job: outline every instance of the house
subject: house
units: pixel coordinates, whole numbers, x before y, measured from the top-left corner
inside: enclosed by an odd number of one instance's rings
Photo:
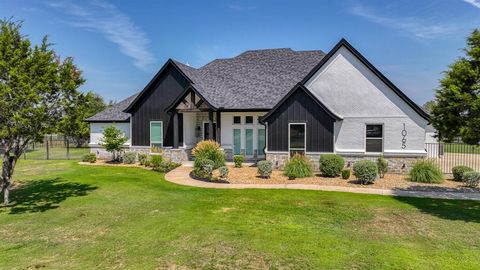
[[[315,164],[321,153],[336,153],[345,157],[349,164],[361,158],[374,158],[383,153],[393,170],[405,170],[414,160],[427,156],[424,145],[429,116],[380,72],[364,57],[343,38],[327,55],[321,50],[305,51],[296,51],[289,49],[272,49],[247,51],[233,58],[217,59],[199,68],[194,68],[171,59],[167,61],[141,92],[88,119],[91,124],[91,149],[99,155],[104,155],[98,144],[103,127],[113,123],[124,131],[129,140],[124,146],[133,151],[149,152],[153,148],[163,148],[165,154],[178,161],[189,159],[191,150],[197,142],[206,139],[216,140],[224,150],[228,160],[235,154],[241,154],[252,160],[270,159],[278,166],[282,166],[293,153],[300,153],[311,157]]]

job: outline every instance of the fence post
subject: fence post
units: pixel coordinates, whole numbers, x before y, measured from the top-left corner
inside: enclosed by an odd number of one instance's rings
[[[67,150],[66,148],[67,154],[67,160],[70,160],[69,149],[69,141],[67,137],[66,142],[66,146]]]
[[[49,160],[49,141],[47,136],[46,141],[46,145],[45,143],[46,149],[46,159]]]

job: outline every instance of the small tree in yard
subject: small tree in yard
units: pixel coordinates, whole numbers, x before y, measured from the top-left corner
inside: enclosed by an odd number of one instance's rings
[[[113,125],[106,127],[103,132],[103,137],[101,140],[100,145],[108,151],[112,153],[113,161],[118,161],[119,159],[118,152],[120,152],[123,145],[128,139],[124,135],[122,131],[118,129]]]
[[[3,192],[5,206],[9,201],[9,189],[11,185],[11,180],[17,160],[24,153],[29,143],[42,140],[44,136],[55,129],[65,107],[77,93],[77,88],[84,83],[81,73],[74,64],[72,58],[67,58],[62,61],[52,49],[45,36],[39,46],[33,46],[28,38],[20,33],[22,23],[9,20],[0,20],[0,141],[1,153],[3,157],[0,184],[0,191]]]

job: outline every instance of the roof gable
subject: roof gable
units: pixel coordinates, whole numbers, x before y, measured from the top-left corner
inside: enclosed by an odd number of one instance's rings
[[[330,61],[337,53],[340,49],[344,48],[355,57],[359,61],[393,92],[397,96],[413,109],[413,111],[419,115],[423,118],[427,120],[429,119],[429,115],[407,96],[397,87],[389,80],[377,69],[351,45],[344,39],[343,39],[338,42],[330,52],[309,72],[301,82],[304,85],[308,85],[316,74],[320,71],[320,69]]]
[[[334,120],[340,120],[343,118],[342,117],[333,112],[328,108],[319,100],[304,86],[300,84],[297,84],[290,90],[288,94],[283,97],[270,111],[261,118],[261,122],[263,123],[268,122],[269,117],[277,110],[294,94],[298,91],[302,91],[310,98],[321,108]]]
[[[129,105],[129,106],[124,109],[124,113],[125,112],[129,113],[136,105],[141,99],[151,88],[151,87],[155,85],[164,73],[165,72],[167,71],[169,67],[172,67],[179,71],[181,75],[191,83],[192,83],[192,81],[189,76],[186,75],[183,69],[179,68],[179,66],[171,59],[169,59],[156,74],[144,88],[135,98]]]

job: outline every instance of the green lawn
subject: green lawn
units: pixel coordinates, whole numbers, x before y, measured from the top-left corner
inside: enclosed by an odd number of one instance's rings
[[[444,146],[445,150],[443,150],[447,153],[455,153],[474,154],[480,154],[480,146],[475,146],[464,144],[453,144],[445,143]]]
[[[21,182],[21,187],[13,192],[13,206],[0,209],[0,268],[7,269],[66,269],[258,269],[480,269],[480,202],[458,201],[392,197],[330,192],[283,190],[220,190],[183,187],[165,181],[162,174],[136,168],[81,166],[72,161],[23,161],[19,163],[16,173],[17,183]]]

